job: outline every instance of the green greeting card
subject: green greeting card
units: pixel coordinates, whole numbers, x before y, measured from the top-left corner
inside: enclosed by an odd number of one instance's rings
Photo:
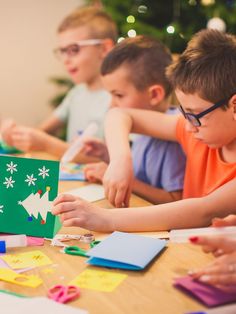
[[[57,197],[58,187],[59,162],[54,161],[8,156],[0,156],[0,232],[2,232],[52,238],[61,226],[59,219],[51,214],[52,201]]]

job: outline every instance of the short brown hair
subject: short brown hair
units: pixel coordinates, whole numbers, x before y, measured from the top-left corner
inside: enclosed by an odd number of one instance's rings
[[[171,86],[166,77],[165,72],[166,67],[171,63],[172,59],[170,52],[159,40],[146,36],[141,35],[133,38],[128,38],[117,44],[105,58],[101,67],[101,74],[104,75],[111,73],[121,66],[124,65],[130,69],[130,78],[136,88],[142,90],[154,84],[160,84],[165,88],[166,97],[171,93]]]
[[[109,15],[101,9],[91,6],[86,6],[75,10],[66,17],[64,19],[60,24],[57,30],[59,34],[67,30],[72,29],[83,26],[87,26],[90,30],[92,37],[96,39],[104,39],[109,38],[115,43],[117,39],[117,28],[115,23]]]
[[[236,92],[236,37],[232,35],[222,33],[216,30],[203,30],[194,35],[183,54],[167,69],[167,75],[174,88],[180,89],[182,91],[187,94],[192,94],[197,93],[202,98],[211,102],[216,102],[222,99],[227,98]]]

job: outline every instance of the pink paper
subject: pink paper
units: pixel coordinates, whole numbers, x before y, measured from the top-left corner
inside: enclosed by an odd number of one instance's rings
[[[35,237],[27,236],[27,246],[40,246],[44,245],[44,238]]]
[[[236,301],[236,294],[234,289],[234,292],[226,292],[224,291],[209,285],[198,282],[200,281],[193,280],[190,276],[186,276],[186,277],[179,278],[175,281],[174,286],[191,295],[195,297],[208,306],[211,307]]]

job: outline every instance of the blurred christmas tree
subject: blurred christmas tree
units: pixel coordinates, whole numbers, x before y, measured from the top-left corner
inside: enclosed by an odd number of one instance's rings
[[[215,27],[223,31],[225,31],[236,34],[236,0],[148,0],[102,0],[100,1],[96,0],[87,2],[103,5],[104,9],[109,12],[116,22],[119,28],[121,37],[131,37],[137,34],[142,34],[151,35],[160,39],[170,48],[173,53],[179,53],[183,51],[188,41],[192,36],[196,32],[207,27],[208,22],[211,27]]]

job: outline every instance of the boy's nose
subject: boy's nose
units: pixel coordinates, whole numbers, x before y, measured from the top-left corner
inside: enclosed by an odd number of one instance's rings
[[[186,120],[185,128],[187,132],[195,133],[198,132],[198,127],[194,126],[190,121]]]

